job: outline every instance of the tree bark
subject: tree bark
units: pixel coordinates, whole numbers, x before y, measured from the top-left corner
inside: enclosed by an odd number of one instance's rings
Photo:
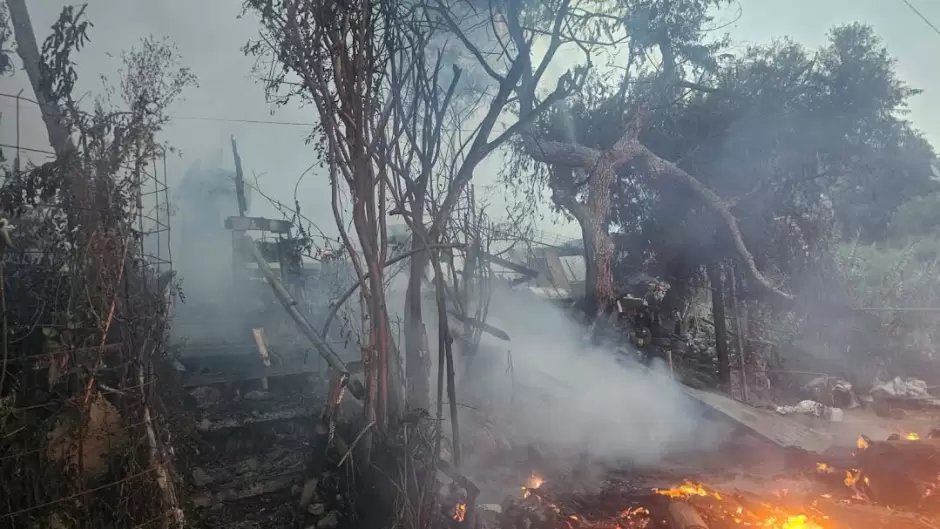
[[[588,318],[594,318],[611,306],[615,298],[612,274],[613,244],[609,235],[610,200],[612,184],[620,167],[634,157],[638,151],[637,137],[646,117],[646,110],[640,107],[628,123],[621,137],[607,150],[600,150],[579,144],[540,140],[529,134],[523,134],[523,142],[527,151],[535,160],[552,165],[553,200],[566,209],[577,219],[585,236],[586,260],[585,311]],[[575,171],[571,168],[577,168],[586,173],[587,197],[583,204],[576,197]]]
[[[616,166],[609,156],[603,156],[596,169],[592,172],[587,207],[592,235],[592,246],[591,250],[593,265],[596,275],[596,280],[593,291],[595,305],[593,309],[596,314],[607,310],[614,301],[612,270],[613,246],[608,230],[610,211],[610,199],[612,183],[616,173]]]
[[[593,271],[596,275],[594,289],[599,305],[612,294],[612,279],[610,271],[612,252],[608,231],[611,185],[619,168],[633,160],[642,159],[646,162],[652,175],[674,178],[690,188],[722,221],[729,234],[736,253],[750,279],[772,297],[788,304],[794,300],[793,296],[775,287],[758,269],[753,256],[747,248],[736,219],[722,199],[704,184],[675,164],[658,156],[639,141],[639,134],[648,116],[648,109],[642,105],[634,113],[621,136],[611,148],[603,151],[574,143],[540,140],[527,131],[522,132],[523,144],[528,154],[538,161],[554,166],[552,177],[558,179],[553,185],[553,201],[571,211],[583,228],[586,220],[595,239],[590,247],[594,254]],[[558,192],[566,186],[575,188],[574,171],[558,172],[558,167],[583,169],[589,175],[587,203],[582,205],[575,197],[576,191]],[[582,215],[576,214],[577,206],[586,206]],[[588,270],[588,278],[593,270]]]
[[[431,360],[427,345],[427,338],[424,334],[422,307],[422,279],[428,264],[429,256],[427,252],[418,252],[411,256],[405,304],[405,338],[406,398],[408,407],[430,410],[430,388]],[[412,243],[413,250],[423,246],[419,238],[413,236]]]
[[[728,347],[724,292],[720,263],[714,261],[707,265],[706,271],[708,276],[711,289],[711,301],[715,333],[716,351],[719,367],[719,383],[723,391],[730,392],[731,371]]]
[[[597,306],[598,306],[596,294],[597,290],[597,268],[595,264],[593,248],[595,247],[594,234],[587,222],[578,219],[581,229],[584,249],[585,269],[584,302],[584,313],[593,317],[597,312]]]
[[[17,52],[20,57],[34,92],[47,132],[50,144],[57,156],[62,157],[75,148],[61,109],[56,102],[49,100],[48,95],[42,87],[43,83],[40,72],[40,66],[41,56],[25,0],[8,0],[9,13],[14,30],[17,47]]]

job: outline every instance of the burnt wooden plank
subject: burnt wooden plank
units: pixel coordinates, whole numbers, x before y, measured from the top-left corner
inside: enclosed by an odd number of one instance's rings
[[[233,216],[227,218],[224,225],[226,229],[241,231],[267,231],[273,233],[289,234],[291,226],[290,222],[284,220],[274,219],[269,219],[261,217]]]
[[[803,425],[793,420],[771,411],[753,407],[720,394],[683,387],[684,392],[707,407],[712,409],[729,419],[745,427],[754,433],[782,447],[793,447],[816,453],[822,453],[832,445],[832,438],[828,435]]]
[[[267,368],[260,364],[259,359],[259,366],[249,369],[241,369],[229,372],[213,373],[202,374],[185,377],[182,385],[187,388],[192,387],[244,381],[257,380],[265,377],[270,378],[302,374],[310,374],[322,372],[322,368],[312,363],[292,364]]]

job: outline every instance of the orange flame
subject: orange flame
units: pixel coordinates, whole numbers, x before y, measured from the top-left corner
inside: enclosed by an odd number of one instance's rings
[[[530,495],[532,490],[540,488],[544,482],[543,478],[542,478],[536,474],[532,474],[527,480],[524,486],[521,487],[523,491],[523,497],[526,498]]]
[[[920,438],[919,434],[912,432],[906,434],[905,438],[908,440],[919,440]]]
[[[867,440],[862,436],[859,436],[857,440],[857,448],[861,450],[865,450],[865,449],[869,448],[869,444]]]
[[[639,515],[646,516],[650,514],[648,509],[644,507],[640,506],[636,507],[622,511],[619,516],[621,518],[631,518]]]
[[[794,516],[789,516],[780,527],[780,529],[823,529],[819,525],[809,520],[806,515],[798,515]]]
[[[817,472],[829,474],[834,472],[834,469],[829,465],[825,463],[821,462],[817,463]]]
[[[728,504],[717,491],[711,490],[702,485],[690,482],[686,482],[680,486],[669,489],[653,489],[658,494],[673,498],[682,498],[688,500],[697,507],[710,511],[720,518],[730,517],[738,525],[749,527],[757,527],[767,529],[826,529],[821,525],[805,514],[793,514],[768,504],[763,504],[757,511],[747,510],[740,505],[734,506]],[[697,501],[698,497],[704,499],[711,498],[717,499],[720,503]],[[776,494],[781,497],[787,496],[787,490],[783,489]],[[727,501],[734,501],[733,498]]]
[[[846,478],[845,476],[844,482],[847,487],[854,487],[857,483],[859,479],[860,473],[858,470],[846,470],[845,472]]]
[[[460,503],[456,505],[453,517],[454,521],[461,522],[465,520],[466,514],[466,504]]]
[[[658,494],[673,498],[684,498],[694,496],[714,496],[718,501],[722,499],[719,493],[715,492],[710,492],[702,485],[687,481],[680,486],[669,489],[654,489],[654,492]]]
[[[533,474],[527,479],[525,487],[529,489],[537,489],[541,487],[545,480],[536,474]]]

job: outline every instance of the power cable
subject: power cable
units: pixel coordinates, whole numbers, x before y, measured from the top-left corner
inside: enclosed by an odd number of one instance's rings
[[[0,143],[0,147],[4,148],[8,148],[12,149],[38,153],[55,156],[55,153],[51,151],[26,147]]]
[[[936,33],[940,36],[940,28],[933,23],[908,0],[902,0],[904,4],[920,18]]]
[[[224,118],[201,116],[193,116],[169,115],[168,117],[172,119],[184,120],[207,121],[239,123],[256,124],[264,124],[293,126],[316,127],[317,123],[270,120],[243,119],[239,118]],[[38,106],[38,102],[29,98],[7,93],[0,93],[0,96],[15,99],[34,104]]]

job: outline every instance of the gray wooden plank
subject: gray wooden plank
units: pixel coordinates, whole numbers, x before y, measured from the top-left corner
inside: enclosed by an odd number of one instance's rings
[[[794,447],[816,453],[822,453],[832,445],[833,441],[832,436],[808,427],[793,420],[772,411],[753,407],[720,394],[683,387],[685,393],[710,408],[750,430],[754,433],[782,447]]]

